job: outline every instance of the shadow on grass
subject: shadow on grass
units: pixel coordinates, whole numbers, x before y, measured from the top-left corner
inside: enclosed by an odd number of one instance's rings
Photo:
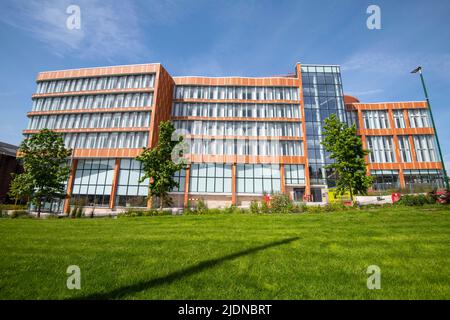
[[[289,243],[299,239],[299,237],[293,237],[282,240],[255,247],[240,251],[221,257],[204,261],[194,265],[169,274],[168,275],[126,286],[115,289],[108,292],[90,294],[90,295],[72,298],[73,299],[87,300],[94,299],[104,300],[109,299],[119,299],[127,295],[146,290],[157,286],[169,284],[183,278],[200,272],[206,269],[211,268],[227,260],[231,260],[242,256],[250,254],[273,247]]]

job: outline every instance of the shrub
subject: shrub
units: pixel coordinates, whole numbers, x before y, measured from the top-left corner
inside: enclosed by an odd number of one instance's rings
[[[28,211],[24,210],[13,210],[10,215],[11,218],[16,218],[28,216]]]
[[[5,204],[0,204],[0,212],[4,210],[27,210],[27,205],[23,205]]]
[[[153,209],[148,210],[138,209],[130,209],[126,211],[118,214],[118,217],[140,217],[159,216],[164,216],[171,215],[171,211],[161,211]]]
[[[225,214],[231,214],[239,212],[238,208],[234,205],[230,205],[230,206],[225,208],[224,211]]]
[[[291,212],[293,208],[293,204],[288,195],[278,193],[273,195],[270,201],[270,205],[273,213],[289,213]]]
[[[259,202],[255,200],[252,200],[250,204],[250,208],[249,208],[251,213],[256,214],[257,214],[261,213],[260,206]]]
[[[345,210],[349,207],[344,206],[342,203],[328,203],[322,208],[321,209],[325,212],[333,212]]]
[[[426,204],[433,204],[436,202],[435,201],[432,196],[431,196],[420,194],[416,195],[403,195],[399,201],[395,203],[396,205],[417,206],[422,206]]]
[[[77,207],[73,207],[70,212],[70,218],[76,218],[76,216],[78,209]]]
[[[81,218],[83,215],[83,209],[80,207],[79,207],[76,212],[76,218]]]
[[[295,204],[292,209],[291,212],[294,213],[304,213],[308,210],[308,206],[306,204],[302,203],[300,204]]]
[[[310,213],[320,213],[324,210],[323,209],[321,206],[317,205],[311,205],[313,206],[308,206],[307,212],[308,211]]]
[[[264,214],[268,214],[271,213],[271,210],[268,204],[264,201],[261,203],[261,207],[260,212]]]

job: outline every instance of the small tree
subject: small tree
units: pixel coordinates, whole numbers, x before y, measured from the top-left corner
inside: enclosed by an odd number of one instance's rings
[[[334,113],[329,118],[325,119],[324,131],[323,132],[324,138],[322,143],[326,151],[330,152],[330,158],[334,160],[334,163],[326,166],[327,169],[332,169],[336,177],[336,190],[338,194],[342,194],[348,190],[352,201],[355,194],[367,194],[367,190],[372,184],[372,177],[366,175],[366,168],[365,157],[370,151],[364,149],[360,138],[357,134],[357,130],[355,125],[349,126],[338,119]]]
[[[33,182],[31,179],[30,175],[20,174],[11,173],[12,178],[9,189],[8,195],[15,200],[15,206],[19,200],[26,198],[28,203],[29,198],[32,193],[33,189]]]
[[[17,200],[17,197],[28,197],[32,203],[36,205],[37,209],[37,216],[40,217],[42,204],[45,199],[60,198],[64,198],[66,195],[64,188],[70,172],[66,162],[71,153],[70,149],[65,148],[62,135],[47,129],[43,129],[38,133],[33,135],[22,142],[19,148],[19,157],[23,161],[24,172],[15,176],[11,184],[10,192]]]
[[[159,126],[159,137],[157,145],[153,148],[144,148],[144,150],[136,159],[143,163],[143,170],[144,174],[140,182],[142,182],[146,179],[150,179],[149,190],[149,197],[152,198],[155,196],[160,198],[160,209],[162,209],[164,205],[171,205],[171,199],[168,194],[174,187],[179,187],[179,183],[174,180],[174,176],[177,171],[185,168],[185,163],[181,161],[174,162],[173,158],[181,158],[184,152],[180,149],[175,149],[175,147],[183,141],[183,137],[179,136],[176,140],[172,138],[175,131],[173,124],[169,121],[162,121]]]

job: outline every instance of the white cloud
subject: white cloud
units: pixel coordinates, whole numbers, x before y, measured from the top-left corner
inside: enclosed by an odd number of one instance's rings
[[[144,54],[146,50],[143,44],[141,31],[139,25],[138,13],[132,2],[124,1],[120,2],[116,1],[82,0],[77,1],[61,0],[48,0],[44,1],[34,0],[14,0],[6,3],[0,15],[0,21],[27,32],[34,38],[45,44],[53,54],[60,56],[76,55],[85,58],[100,56],[109,60],[118,57],[134,57]],[[67,7],[72,4],[79,5],[81,12],[81,30],[71,30],[66,27],[66,21],[69,16],[66,12]]]

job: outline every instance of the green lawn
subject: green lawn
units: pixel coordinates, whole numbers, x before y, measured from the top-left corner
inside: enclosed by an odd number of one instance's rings
[[[450,299],[450,209],[420,208],[390,208],[317,214],[277,215],[223,214],[200,216],[177,216],[126,218],[37,220],[33,219],[0,219],[0,299],[63,299],[78,298],[165,299]],[[366,286],[367,277],[366,270],[369,265],[378,265],[381,269],[381,290],[368,290]],[[66,268],[70,265],[78,265],[81,269],[81,290],[68,290]]]

